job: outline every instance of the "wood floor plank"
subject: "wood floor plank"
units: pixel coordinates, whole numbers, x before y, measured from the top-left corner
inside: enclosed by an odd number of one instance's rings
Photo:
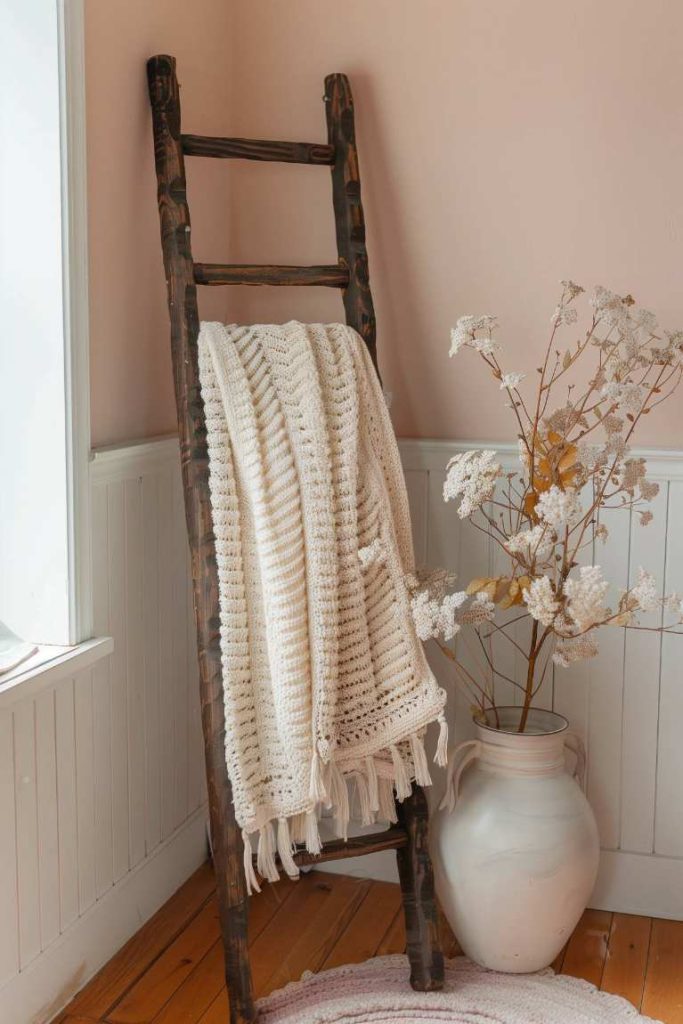
[[[302,879],[301,891],[304,895],[304,903],[299,914],[290,915],[285,907],[278,915],[279,927],[268,928],[253,945],[253,977],[255,994],[258,998],[292,981],[299,979],[305,970],[317,971],[328,957],[333,947],[365,897],[371,884],[368,880],[320,872],[312,872]]]
[[[399,888],[394,884],[375,881],[371,885],[363,901],[322,965],[322,969],[327,969],[350,963],[360,963],[373,956],[400,909],[401,897]]]
[[[107,1015],[107,1020],[119,1024],[149,1024],[215,943],[220,939],[220,928],[217,902],[215,896],[204,906],[200,912],[187,926]]]
[[[384,937],[380,943],[377,949],[376,955],[379,956],[404,953],[406,949],[406,941],[405,918],[402,907],[401,907]]]
[[[646,977],[641,1008],[643,1014],[670,1024],[683,1024],[683,922],[655,919],[652,924],[652,928]]]
[[[77,1017],[83,1017],[91,1021],[100,1021],[157,958],[176,938],[191,919],[195,917],[215,890],[215,884],[212,866],[207,861],[146,923],[98,973],[72,1001],[66,1009],[67,1014]]]
[[[568,941],[562,949],[558,954],[555,959],[550,966],[551,966],[555,973],[562,973],[562,968],[568,945]]]
[[[610,933],[601,987],[605,991],[627,998],[637,1009],[641,1005],[647,965],[652,923],[651,919],[639,916],[614,913]]]
[[[607,951],[612,914],[608,912],[588,909],[583,914],[568,944],[562,967],[562,973],[589,981],[599,987],[601,983]]]
[[[222,940],[217,940],[202,959],[193,968],[153,1019],[155,1024],[194,1024],[208,1008],[225,986]],[[252,897],[250,906],[249,937],[251,946],[277,913],[281,912],[297,888],[297,883],[284,879],[276,885],[265,885],[260,893]],[[224,1015],[223,1024],[228,1020]]]

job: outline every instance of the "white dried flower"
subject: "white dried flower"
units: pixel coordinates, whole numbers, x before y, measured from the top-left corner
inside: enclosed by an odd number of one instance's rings
[[[683,621],[683,597],[679,594],[674,592],[665,598],[663,603],[666,610],[678,616],[679,620]]]
[[[461,617],[461,623],[476,626],[482,625],[486,622],[492,621],[495,615],[495,605],[485,592],[478,592],[475,599],[463,613]]]
[[[601,390],[602,398],[617,406],[620,412],[634,416],[639,414],[647,395],[647,388],[637,383],[627,381],[622,383],[615,380],[607,383]]]
[[[480,452],[474,450],[456,454],[449,462],[443,489],[444,502],[461,497],[461,501],[457,510],[460,518],[467,518],[478,508],[493,495],[496,479],[501,475],[501,466],[495,461],[496,451],[488,450]]]
[[[469,346],[483,354],[490,355],[500,347],[493,339],[492,333],[497,327],[497,318],[489,315],[483,315],[477,316],[467,315],[458,319],[456,325],[451,331],[451,347],[449,353],[450,357],[457,354],[463,346]],[[478,336],[478,332],[484,332],[484,337]]]
[[[640,526],[647,526],[652,521],[654,517],[651,511],[647,510],[639,514],[640,516]]]
[[[531,616],[544,626],[550,626],[554,620],[559,608],[550,579],[546,576],[534,578],[528,588],[523,591],[523,597]]]
[[[652,612],[657,610],[660,605],[660,596],[657,589],[656,581],[654,575],[640,567],[638,571],[637,583],[631,590],[632,596],[638,601],[638,605],[641,610],[645,612]]]
[[[600,523],[595,527],[594,534],[594,538],[601,541],[604,545],[607,541],[609,536],[609,532],[607,528],[604,524]]]
[[[521,382],[525,379],[526,375],[527,374],[511,372],[503,375],[501,379],[500,388],[501,390],[506,389],[512,390],[517,388]]]
[[[536,510],[539,517],[556,531],[566,526],[572,526],[582,518],[583,513],[578,494],[574,488],[568,488],[564,490],[554,484],[546,491],[542,492],[537,501]]]
[[[553,656],[553,662],[560,667],[567,668],[570,664],[583,659],[593,657],[598,653],[598,645],[589,633],[575,637],[562,637],[558,639]]]
[[[553,551],[555,543],[555,536],[553,532],[547,525],[538,524],[531,529],[518,532],[507,539],[505,546],[511,554],[521,555],[527,563],[537,560],[542,562],[547,560]]]
[[[585,630],[605,620],[609,614],[609,610],[602,604],[610,584],[603,578],[601,566],[580,566],[578,577],[570,577],[564,582],[563,592],[567,599],[566,610],[569,617],[580,630]]]
[[[468,595],[464,592],[458,592],[445,596],[441,601],[435,598],[425,589],[411,598],[411,609],[417,635],[423,642],[433,638],[442,638],[445,642],[450,640],[460,631],[460,625],[456,616],[457,611],[467,599]]]
[[[567,301],[571,301],[586,290],[583,287],[570,280],[561,280],[560,283],[568,294],[567,297]]]
[[[555,310],[551,318],[551,322],[559,326],[572,324],[576,322],[578,318],[577,308],[558,305]]]

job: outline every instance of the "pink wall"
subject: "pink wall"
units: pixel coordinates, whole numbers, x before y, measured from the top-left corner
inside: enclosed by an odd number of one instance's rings
[[[93,433],[96,441],[118,440],[172,429],[173,419],[148,122],[142,66],[145,55],[164,48],[178,54],[186,125],[198,131],[313,140],[325,138],[321,79],[332,70],[347,71],[354,86],[371,271],[384,379],[394,394],[394,419],[401,435],[504,439],[511,435],[499,395],[467,353],[452,363],[447,357],[449,327],[462,312],[495,312],[500,316],[509,369],[534,369],[562,277],[632,292],[668,326],[683,326],[680,268],[683,254],[683,66],[679,58],[683,7],[668,0],[577,0],[570,5],[544,0],[398,0],[251,0],[99,5],[90,0],[88,25],[93,307]],[[267,165],[212,165],[201,184],[190,179],[195,257],[271,262],[328,262],[335,252],[328,172],[323,169]],[[239,320],[341,318],[340,296],[316,290],[227,290],[202,314]],[[683,446],[683,400],[651,416],[640,442]],[[172,36],[160,21],[173,6],[182,23]]]
[[[144,61],[156,52],[176,54],[185,81],[192,84],[181,95],[187,120],[198,132],[217,133],[224,129],[230,97],[231,12],[227,0],[114,0],[89,0],[86,4],[87,117],[91,343],[92,444],[100,445],[166,433],[176,428],[169,351],[169,332],[159,234],[150,119]],[[193,192],[193,226],[202,242],[196,251],[209,261],[222,257],[229,230],[229,200],[217,162],[199,161],[188,166],[189,184]],[[215,290],[205,301],[203,311],[207,317],[224,319],[226,296]]]

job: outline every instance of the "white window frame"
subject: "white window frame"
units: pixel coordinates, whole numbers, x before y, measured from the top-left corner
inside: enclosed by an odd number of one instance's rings
[[[88,242],[85,68],[85,0],[57,0],[60,59],[60,110],[62,130],[62,213],[64,282],[65,398],[67,433],[68,536],[69,568],[69,641],[73,644],[91,637],[93,628],[92,609],[91,527],[89,466],[91,442],[90,404]]]
[[[42,132],[46,141],[46,174],[58,173],[60,180],[47,178],[45,205],[37,212],[48,215],[44,252],[34,216],[18,250],[32,245],[44,259],[46,291],[41,293],[38,273],[35,302],[45,298],[46,309],[33,318],[27,297],[26,272],[18,277],[18,301],[11,316],[23,318],[26,307],[27,331],[23,333],[13,319],[1,344],[26,346],[13,358],[8,347],[5,362],[11,377],[2,384],[20,396],[26,387],[26,417],[23,423],[44,433],[50,429],[49,415],[56,416],[63,428],[45,447],[52,461],[42,461],[31,429],[17,449],[22,462],[8,472],[4,511],[8,539],[4,549],[8,561],[0,615],[13,629],[12,608],[22,624],[22,638],[30,643],[73,646],[92,636],[92,603],[89,463],[90,445],[87,181],[85,94],[84,0],[52,0],[55,20],[37,35],[34,51],[26,51],[38,62],[46,54],[47,79],[35,87],[48,89],[45,121],[38,112],[35,94],[21,92],[23,83],[17,83],[17,109],[27,110],[26,133],[37,130],[36,160],[40,160]],[[22,522],[22,501],[35,510],[36,493],[45,474],[45,513],[41,522],[39,514],[24,515],[27,525]],[[12,366],[33,378],[33,367],[28,360],[35,354],[37,372],[34,398],[32,380],[11,380]],[[14,236],[3,240],[3,250],[11,268],[12,248],[18,241],[16,223]],[[30,24],[31,14],[22,5],[33,0],[14,0],[17,16]],[[50,193],[60,197],[60,222],[51,217]],[[29,170],[26,139],[20,139],[21,167]],[[55,324],[49,309],[58,310],[61,289],[62,325]],[[9,401],[4,426],[9,440],[8,418],[18,403]],[[39,362],[41,339],[47,346],[45,364]],[[62,336],[63,347],[56,356],[52,340]],[[24,553],[28,553],[25,592],[22,577]],[[40,422],[40,408],[46,408],[46,424]],[[45,526],[45,546],[36,535]],[[41,579],[39,569],[45,555],[45,576]],[[36,178],[35,166],[30,167],[30,182]],[[41,326],[30,336],[32,322]],[[11,203],[12,192],[6,192],[5,203]],[[6,12],[10,20],[16,13],[10,7]],[[17,430],[23,429],[20,409]],[[26,96],[27,107],[21,108],[22,96]],[[6,177],[11,186],[13,179],[11,170]],[[58,101],[55,90],[55,76],[58,81]],[[58,107],[58,130],[54,107]],[[3,450],[11,455],[10,443]],[[36,20],[44,16],[36,9]]]

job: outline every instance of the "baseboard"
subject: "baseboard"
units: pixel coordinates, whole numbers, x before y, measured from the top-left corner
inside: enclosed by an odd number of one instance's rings
[[[205,826],[206,808],[201,807],[144,861],[108,891],[25,969],[10,980],[0,991],[0,1019],[3,1024],[47,1024],[107,961],[159,908],[206,859],[207,849]]]
[[[633,914],[679,920],[683,919],[683,860],[650,854],[640,854],[602,850],[598,879],[589,905],[594,908]]]

